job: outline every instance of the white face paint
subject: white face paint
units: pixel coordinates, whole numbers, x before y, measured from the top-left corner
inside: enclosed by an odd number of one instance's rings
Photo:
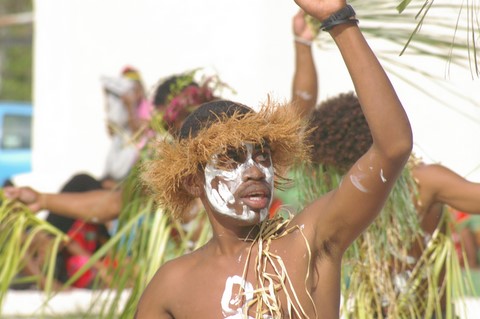
[[[253,157],[254,145],[250,143],[245,144],[246,152],[246,158],[244,162],[239,164],[232,170],[221,169],[216,167],[217,157],[215,156],[210,163],[205,166],[205,190],[209,201],[212,206],[218,212],[236,219],[247,221],[253,221],[256,217],[256,213],[246,205],[242,203],[243,211],[239,215],[233,206],[237,203],[234,194],[242,183],[242,179],[245,171],[253,167],[259,170],[263,173],[271,191],[273,188],[273,181],[274,171],[269,157],[269,165],[265,166],[257,162]],[[260,220],[263,221],[268,215],[268,210],[272,200],[272,196],[270,196],[270,201],[266,208],[261,209],[260,214]],[[218,181],[218,188],[212,188],[212,182],[216,177]]]

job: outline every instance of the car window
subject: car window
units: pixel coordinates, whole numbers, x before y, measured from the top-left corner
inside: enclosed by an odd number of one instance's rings
[[[5,115],[3,121],[3,128],[1,144],[2,148],[6,150],[27,149],[31,148],[31,117],[23,115]]]

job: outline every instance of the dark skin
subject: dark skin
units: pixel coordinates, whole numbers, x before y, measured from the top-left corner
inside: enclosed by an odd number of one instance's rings
[[[429,234],[433,234],[440,222],[444,212],[444,206],[446,205],[463,212],[471,214],[480,214],[480,183],[475,183],[467,180],[451,170],[439,164],[420,164],[412,169],[413,177],[417,180],[419,189],[419,198],[416,205],[421,221],[421,226],[424,231]],[[413,256],[419,256],[422,247],[414,246]]]
[[[412,145],[411,129],[406,115],[385,73],[355,24],[341,24],[330,31],[343,57],[351,76],[364,112],[372,132],[374,144],[350,169],[340,187],[314,201],[292,219],[290,226],[297,230],[271,242],[269,251],[280,256],[286,268],[298,301],[292,302],[297,308],[302,307],[306,315],[312,318],[319,316],[324,319],[339,318],[340,290],[340,273],[343,253],[377,216],[409,156]],[[245,279],[255,287],[258,283],[254,275],[254,261],[258,253],[258,245],[253,245],[251,257],[247,263],[247,256],[252,242],[248,240],[257,234],[262,209],[268,208],[268,200],[271,195],[265,189],[266,177],[264,171],[253,165],[243,172],[235,197],[235,204],[228,206],[238,215],[244,213],[234,205],[246,206],[258,216],[246,221],[219,212],[206,196],[204,172],[198,172],[196,178],[185,181],[184,186],[191,194],[201,199],[212,227],[213,236],[207,244],[198,250],[167,263],[160,268],[147,287],[139,303],[136,318],[226,318],[232,313],[226,313],[222,298],[227,295],[227,307],[234,311],[243,304],[234,302],[235,286],[231,290],[226,284],[232,279],[242,276],[246,262],[248,270]],[[337,0],[297,0],[298,4],[308,13],[321,20],[345,6],[345,2]],[[277,293],[281,301],[283,315],[287,316],[286,291],[281,290]],[[244,189],[255,189],[259,195],[252,199]],[[256,317],[255,309],[249,309],[249,316]],[[309,298],[309,293],[313,299],[313,305]]]

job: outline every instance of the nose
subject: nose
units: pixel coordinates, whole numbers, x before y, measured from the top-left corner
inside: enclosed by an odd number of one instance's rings
[[[253,180],[261,180],[266,178],[266,176],[264,172],[256,165],[258,164],[254,164],[250,166],[244,171],[243,178],[244,181]]]

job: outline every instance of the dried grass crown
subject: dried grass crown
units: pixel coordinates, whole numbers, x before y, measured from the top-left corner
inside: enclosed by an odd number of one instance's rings
[[[291,105],[279,104],[269,100],[256,112],[246,106],[230,101],[220,100],[203,104],[185,120],[178,138],[174,139],[163,139],[158,142],[154,159],[144,164],[142,178],[153,193],[153,199],[175,218],[181,218],[194,198],[183,186],[183,181],[196,175],[212,158],[216,154],[222,154],[229,148],[236,148],[241,146],[245,143],[261,143],[268,142],[271,149],[272,162],[276,173],[275,187],[280,188],[285,179],[280,172],[299,161],[308,161],[309,148],[305,142],[304,123],[297,110]]]

